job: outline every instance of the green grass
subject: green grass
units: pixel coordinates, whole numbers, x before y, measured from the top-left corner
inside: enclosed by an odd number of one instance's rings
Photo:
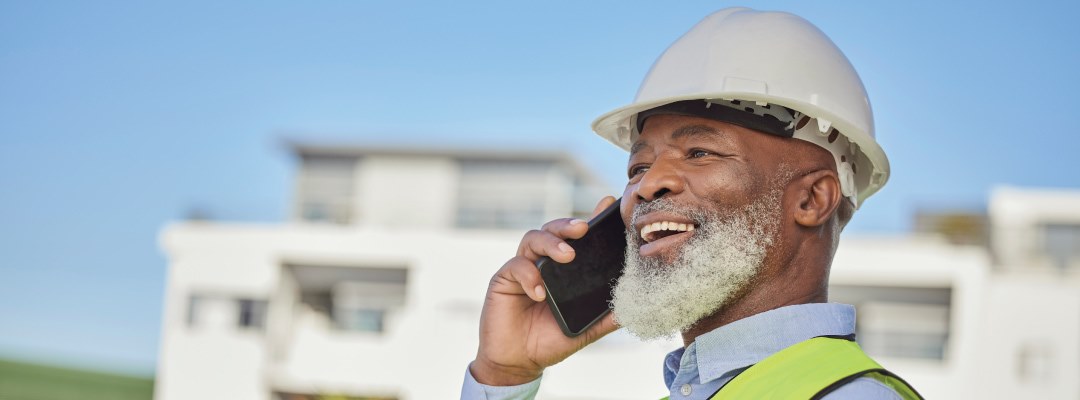
[[[99,372],[40,365],[18,361],[0,360],[0,400],[152,400],[154,382],[152,378],[138,377]]]

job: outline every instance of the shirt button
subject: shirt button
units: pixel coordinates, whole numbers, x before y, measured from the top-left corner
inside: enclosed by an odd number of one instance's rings
[[[692,389],[691,385],[687,384],[683,384],[680,389],[680,393],[684,396],[688,396],[692,393]]]

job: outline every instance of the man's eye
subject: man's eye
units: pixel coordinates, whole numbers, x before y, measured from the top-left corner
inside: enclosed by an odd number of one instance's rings
[[[714,153],[711,152],[706,150],[698,149],[693,149],[688,152],[688,158],[699,158],[714,154]]]
[[[649,166],[647,165],[637,165],[630,168],[629,171],[628,175],[629,177],[633,177],[641,174],[646,172],[649,168]]]

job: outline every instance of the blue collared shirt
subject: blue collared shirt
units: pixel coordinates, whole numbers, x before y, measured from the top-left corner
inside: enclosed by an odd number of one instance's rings
[[[669,388],[671,400],[706,400],[735,376],[750,366],[787,347],[818,336],[831,335],[841,336],[855,334],[855,312],[853,306],[833,303],[815,303],[789,306],[754,315],[721,327],[700,336],[688,346],[669,353],[664,360],[664,379]],[[460,399],[504,400],[509,399],[533,399],[539,387],[540,380],[512,387],[494,387],[480,384],[467,372]],[[902,399],[897,393],[883,384],[871,378],[858,378],[823,397],[827,400],[865,399]]]

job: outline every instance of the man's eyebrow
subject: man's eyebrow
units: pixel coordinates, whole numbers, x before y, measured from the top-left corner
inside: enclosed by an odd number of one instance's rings
[[[631,156],[649,146],[648,145],[645,141],[640,140],[635,142],[632,146],[630,150],[630,156]]]
[[[717,130],[711,127],[704,125],[688,125],[677,129],[672,133],[671,138],[674,139],[679,139],[709,135],[716,135],[720,133]]]
[[[708,136],[714,138],[721,136],[719,131],[714,128],[704,125],[689,125],[678,128],[672,133],[671,138],[673,140],[696,137]],[[635,142],[630,149],[630,156],[632,156],[639,151],[650,146],[644,141],[640,140]]]

